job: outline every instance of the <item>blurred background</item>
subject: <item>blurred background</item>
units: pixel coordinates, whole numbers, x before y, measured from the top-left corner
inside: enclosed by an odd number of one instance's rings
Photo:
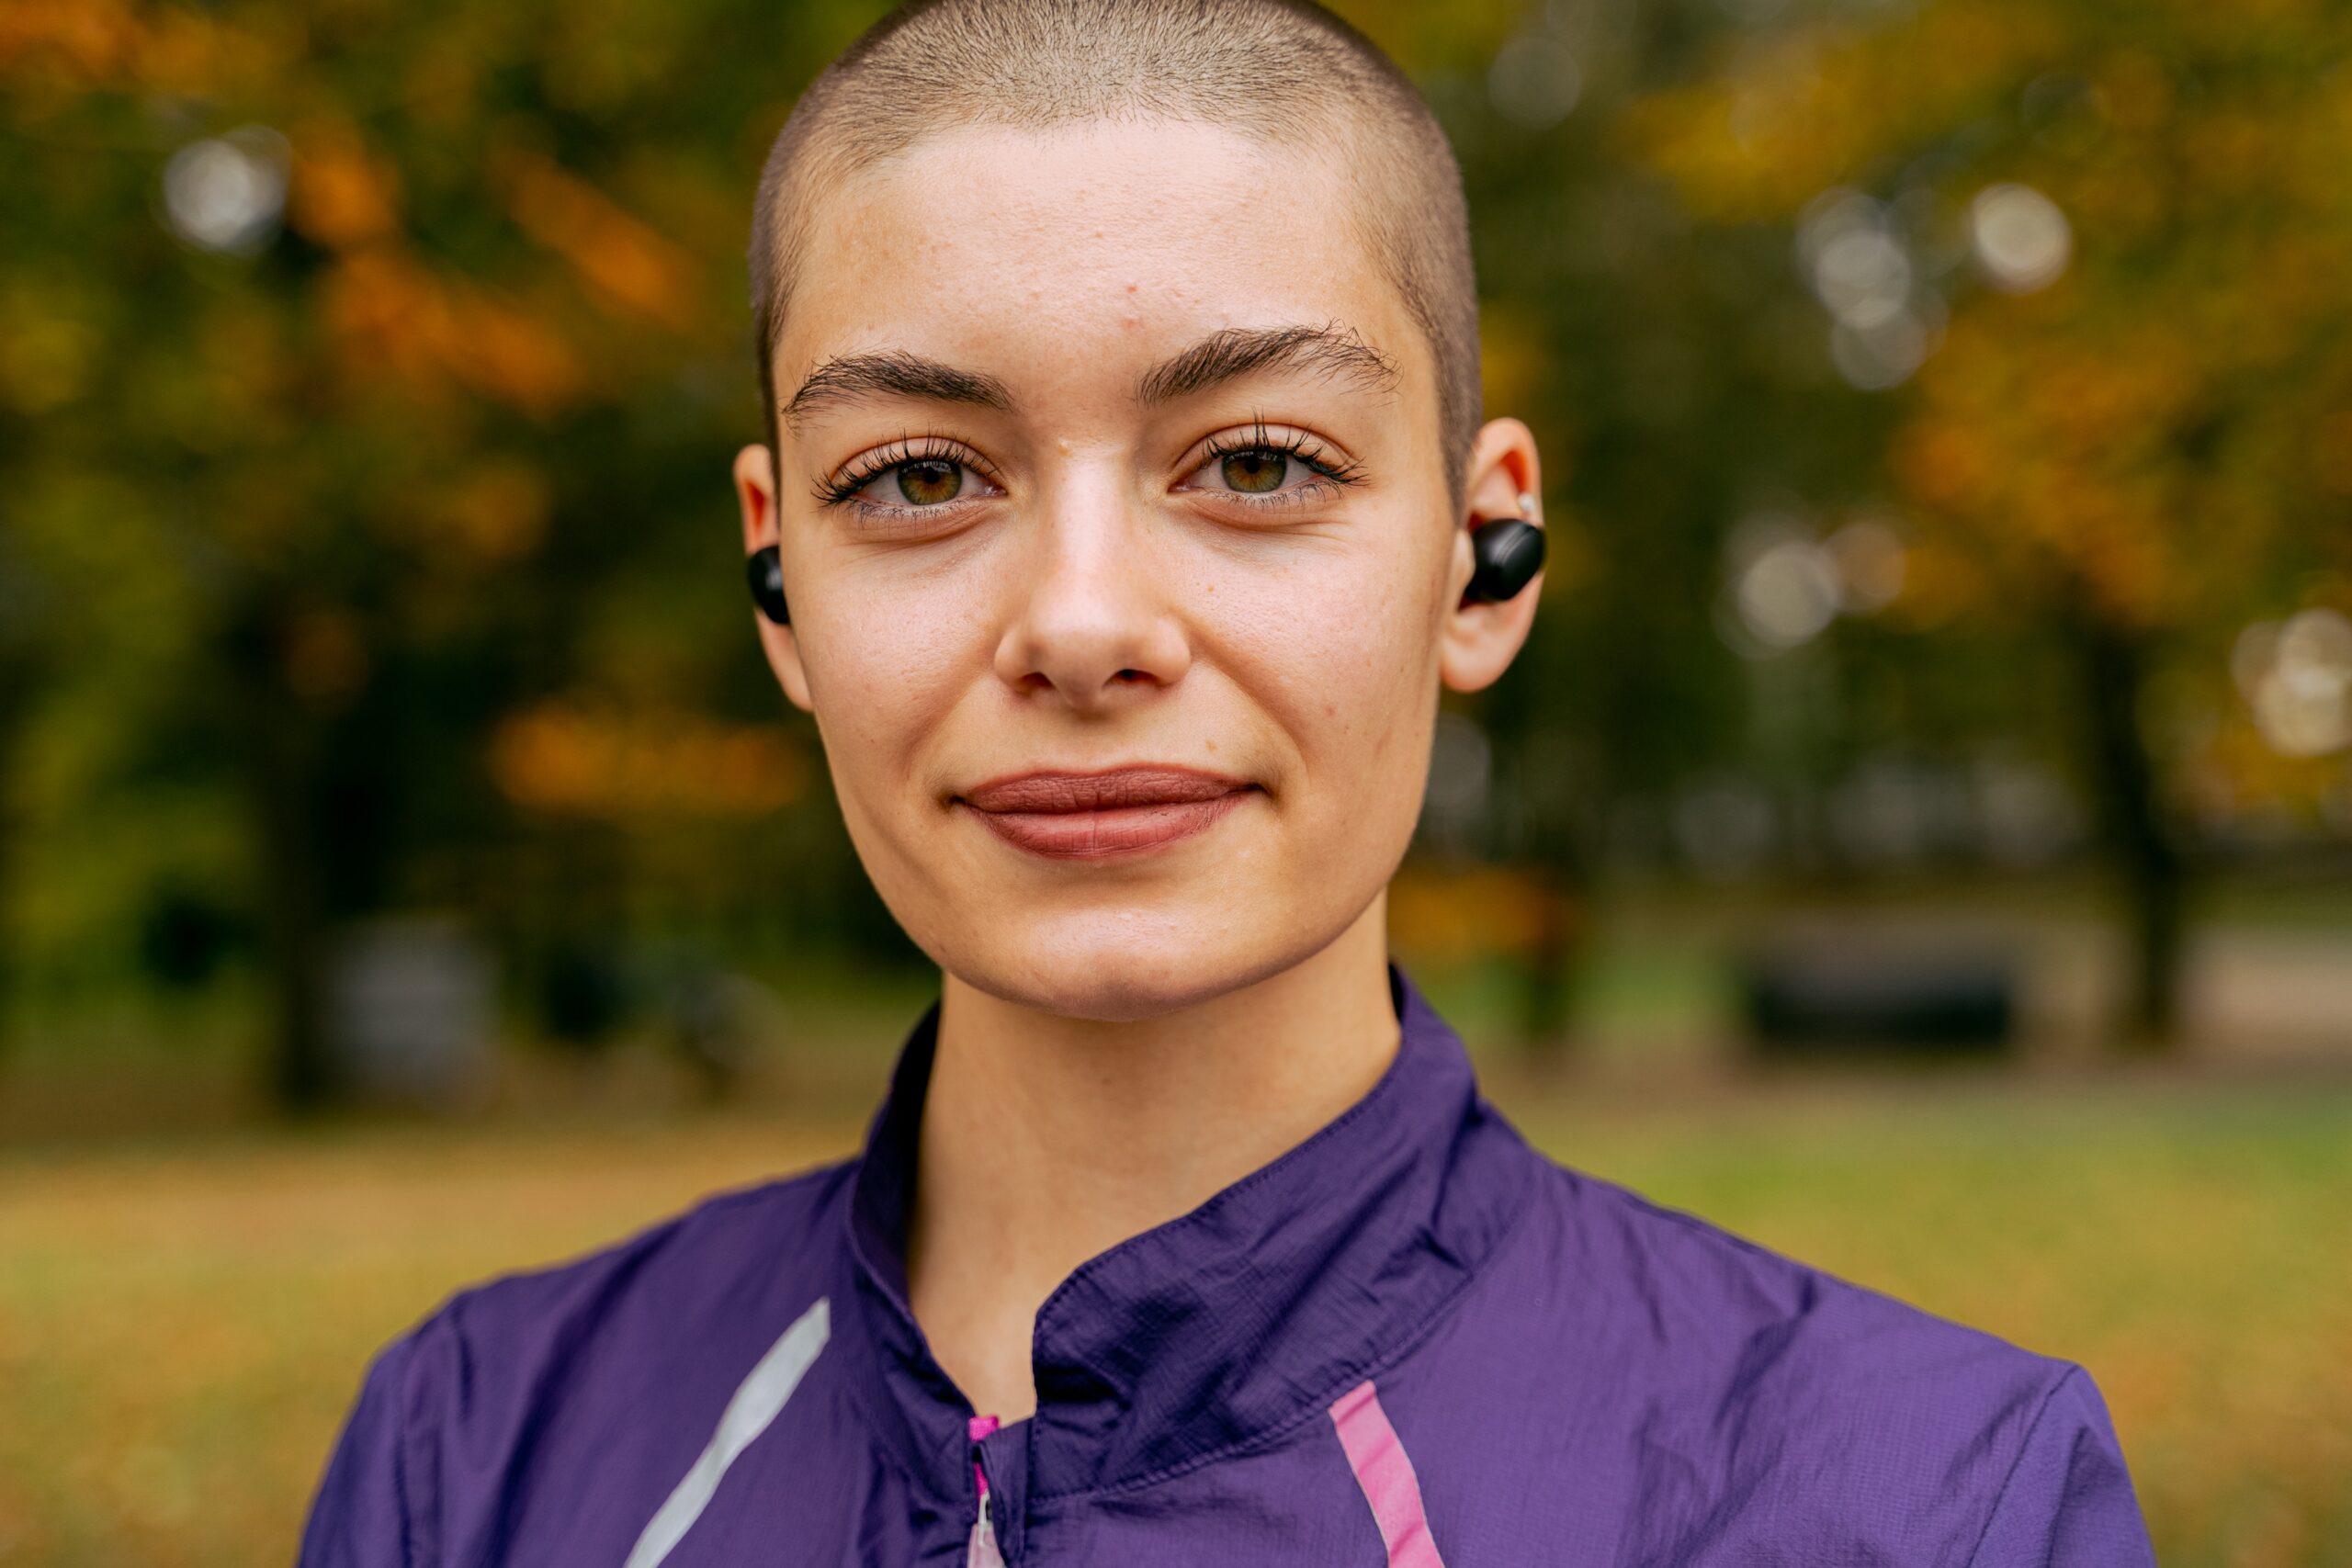
[[[1462,0],[1447,5],[1343,5],[1420,80],[1463,157],[1477,230],[1490,412],[1523,414],[1544,441],[1552,555],[1533,644],[1496,689],[1447,703],[1419,840],[1393,895],[1394,949],[1474,1045],[1492,1095],[1553,1154],[1863,1282],[2088,1366],[2109,1398],[2167,1565],[2352,1562],[2352,12],[2317,0]],[[367,1355],[465,1282],[604,1243],[704,1193],[847,1153],[934,977],[873,895],[844,837],[812,726],[778,694],[753,639],[727,465],[760,430],[743,262],[753,180],[797,89],[881,7],[839,0],[261,0],[207,6],[0,2],[0,1562],[213,1565],[285,1557]]]

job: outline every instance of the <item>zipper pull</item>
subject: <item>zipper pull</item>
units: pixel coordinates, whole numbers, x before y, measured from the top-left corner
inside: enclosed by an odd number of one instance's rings
[[[993,1416],[973,1416],[967,1424],[978,1500],[976,1517],[969,1539],[966,1568],[1005,1568],[1004,1560],[996,1541],[989,1504],[989,1491],[984,1468],[980,1461],[979,1439],[999,1428],[999,1418]]]

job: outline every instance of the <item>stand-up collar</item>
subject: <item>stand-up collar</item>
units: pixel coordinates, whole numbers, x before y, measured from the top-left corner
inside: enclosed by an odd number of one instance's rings
[[[1402,1043],[1384,1075],[1360,1100],[1300,1145],[1184,1213],[1082,1263],[1039,1309],[1032,1348],[1038,1410],[987,1440],[990,1483],[1015,1533],[1026,1501],[1134,1483],[1264,1437],[1329,1401],[1403,1351],[1457,1295],[1524,1209],[1532,1190],[1529,1150],[1479,1094],[1464,1044],[1393,961],[1387,968]],[[909,1307],[904,1251],[922,1108],[935,1047],[940,1004],[934,1000],[905,1041],[887,1099],[872,1122],[854,1190],[846,1246],[856,1309],[842,1336],[865,1404],[907,1470],[942,1502],[968,1499],[967,1400],[933,1359]]]

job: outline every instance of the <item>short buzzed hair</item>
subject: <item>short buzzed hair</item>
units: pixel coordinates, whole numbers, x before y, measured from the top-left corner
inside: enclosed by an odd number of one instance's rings
[[[1311,0],[911,0],[887,14],[831,62],[801,96],[769,152],[755,201],[749,265],[757,353],[772,464],[781,460],[774,353],[797,269],[815,242],[808,231],[812,195],[937,131],[983,124],[1036,128],[1095,119],[1183,118],[1224,125],[1282,146],[1341,145],[1354,175],[1351,204],[1369,247],[1425,336],[1434,363],[1441,443],[1449,492],[1458,501],[1482,414],[1476,287],[1460,169],[1442,129],[1412,82],[1369,39]]]

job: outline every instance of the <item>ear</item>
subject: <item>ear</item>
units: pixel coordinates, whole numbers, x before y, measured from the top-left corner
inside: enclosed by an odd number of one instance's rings
[[[1446,615],[1441,634],[1441,676],[1447,688],[1466,692],[1483,689],[1499,677],[1529,636],[1544,579],[1541,570],[1519,593],[1507,601],[1462,604],[1461,597],[1476,568],[1471,531],[1480,524],[1516,516],[1542,525],[1540,461],[1532,430],[1517,418],[1499,418],[1485,423],[1476,439],[1466,470],[1463,512],[1453,536]],[[1522,505],[1522,497],[1532,498],[1532,505]]]
[[[741,448],[733,464],[733,481],[741,510],[746,558],[762,547],[781,542],[771,451],[764,443],[754,443]],[[776,625],[755,608],[751,613],[766,657],[787,698],[802,711],[813,711],[795,627]],[[786,571],[787,593],[791,578]]]

